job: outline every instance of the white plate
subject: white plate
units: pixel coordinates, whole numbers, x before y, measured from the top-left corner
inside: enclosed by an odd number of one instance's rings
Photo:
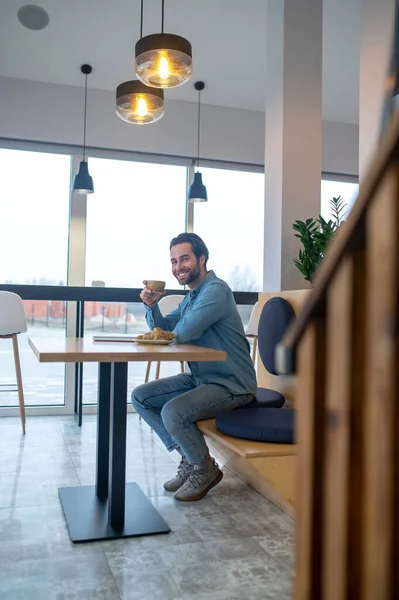
[[[145,339],[141,340],[136,338],[135,341],[137,344],[154,345],[168,345],[172,344],[174,340],[151,340]]]

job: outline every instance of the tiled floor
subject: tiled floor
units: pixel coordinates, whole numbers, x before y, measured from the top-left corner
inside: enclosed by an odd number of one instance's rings
[[[29,417],[26,437],[21,434],[20,421],[16,418],[0,418],[0,600],[288,600],[291,596],[291,580],[293,563],[292,542],[292,520],[225,468],[223,481],[202,501],[195,503],[178,503],[162,487],[163,481],[173,475],[179,457],[168,454],[157,438],[134,413],[128,416],[128,456],[127,479],[138,483],[170,526],[171,534],[112,541],[73,545],[70,541],[58,498],[57,486],[94,484],[96,420],[94,416],[85,416],[83,426],[80,430],[72,417]]]

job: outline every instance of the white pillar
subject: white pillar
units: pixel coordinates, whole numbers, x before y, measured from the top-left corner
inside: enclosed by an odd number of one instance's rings
[[[394,18],[395,0],[361,0],[360,56],[359,122],[359,174],[361,179],[371,160],[379,139],[384,92],[385,79],[388,71],[391,49]]]
[[[322,10],[323,0],[267,0],[267,39],[265,177],[264,279],[264,291],[278,291],[282,289],[300,289],[308,286],[292,261],[298,256],[299,243],[291,227],[295,219],[317,218],[320,212],[322,141]]]

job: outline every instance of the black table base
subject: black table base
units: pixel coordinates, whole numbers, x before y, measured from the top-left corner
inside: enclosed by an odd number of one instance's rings
[[[116,529],[110,526],[108,519],[108,501],[102,501],[97,498],[95,486],[67,487],[59,488],[59,494],[71,539],[74,543],[138,536],[151,534],[168,533],[170,529],[141,490],[136,483],[127,483],[126,488],[126,509],[124,523],[122,529]]]
[[[96,485],[59,488],[59,493],[70,536],[73,542],[91,541],[160,533],[168,533],[170,529],[135,482],[126,484],[126,451],[127,389],[128,363],[100,363],[99,368],[97,420],[97,452]]]

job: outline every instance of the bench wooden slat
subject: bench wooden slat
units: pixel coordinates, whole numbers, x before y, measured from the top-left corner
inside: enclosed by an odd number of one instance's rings
[[[245,458],[251,458],[271,456],[282,456],[297,455],[297,445],[290,444],[268,443],[242,439],[237,438],[224,434],[217,429],[215,419],[208,419],[197,423],[198,429],[205,435],[221,444]]]

